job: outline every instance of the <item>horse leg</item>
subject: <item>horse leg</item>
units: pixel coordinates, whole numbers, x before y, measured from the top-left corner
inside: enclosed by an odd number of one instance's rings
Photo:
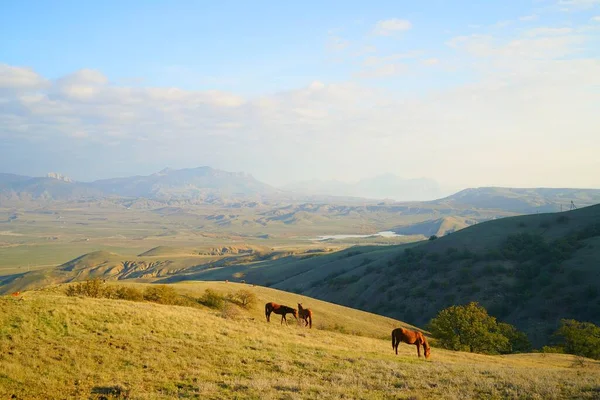
[[[420,359],[421,355],[420,348],[420,344],[417,340],[416,344],[418,356]]]

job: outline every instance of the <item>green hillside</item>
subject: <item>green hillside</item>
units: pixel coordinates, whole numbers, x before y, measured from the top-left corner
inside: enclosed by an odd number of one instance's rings
[[[185,279],[213,279],[217,280],[238,278],[339,303],[404,320],[419,325],[427,323],[438,311],[451,305],[478,301],[499,319],[513,324],[527,333],[534,344],[538,346],[549,343],[561,317],[600,323],[600,205],[567,212],[511,217],[478,224],[435,240],[390,247],[353,247],[340,252],[310,257],[291,256],[281,259],[207,269],[190,273],[185,272],[166,278],[167,282]]]
[[[503,356],[488,356],[442,350],[434,347],[430,361],[418,359],[413,346],[400,345],[398,357],[391,350],[389,334],[400,322],[272,289],[220,282],[173,285],[180,294],[199,297],[207,287],[219,291],[251,290],[259,299],[259,305],[251,311],[226,312],[207,308],[164,305],[154,303],[65,296],[63,287],[25,293],[19,298],[0,296],[0,398],[27,399],[160,399],[183,398],[317,399],[350,398],[375,399],[393,398],[432,399],[480,398],[516,399],[527,398],[564,399],[571,398],[594,399],[600,391],[600,364],[592,360],[575,360],[572,355],[530,354]],[[301,300],[315,311],[315,328],[309,329],[293,324],[281,326],[276,319],[267,324],[261,310],[263,302],[272,300],[289,303]]]

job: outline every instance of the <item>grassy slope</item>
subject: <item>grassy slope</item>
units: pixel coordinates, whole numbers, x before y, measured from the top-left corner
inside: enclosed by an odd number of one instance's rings
[[[451,305],[479,301],[496,316],[517,326],[528,333],[536,346],[546,345],[560,318],[572,318],[600,323],[600,296],[597,289],[600,285],[600,270],[597,263],[600,258],[600,237],[591,237],[580,242],[582,246],[566,260],[554,266],[544,264],[530,276],[519,274],[515,261],[496,259],[487,260],[459,257],[448,260],[448,250],[455,249],[460,255],[466,248],[471,254],[486,255],[490,250],[499,249],[508,236],[518,233],[540,235],[547,243],[596,223],[600,223],[600,205],[558,214],[538,214],[500,219],[475,225],[437,240],[392,247],[354,247],[340,252],[308,258],[294,257],[204,270],[167,278],[168,281],[190,278],[195,279],[220,280],[244,277],[248,281],[296,292],[423,325],[440,310]],[[424,254],[423,258],[407,261],[405,253],[407,247]],[[560,216],[568,217],[567,221],[562,223],[557,220]]]
[[[533,354],[494,357],[446,351],[434,348],[430,362],[417,359],[414,347],[401,344],[399,357],[393,354],[389,339],[363,337],[316,329],[309,330],[295,325],[281,326],[273,321],[268,325],[258,309],[235,320],[222,318],[217,312],[210,310],[113,300],[66,297],[56,290],[24,293],[23,300],[0,296],[0,398],[108,398],[114,393],[131,398],[290,398],[499,398],[597,398],[600,391],[600,364],[590,360],[575,364],[572,356]],[[389,336],[390,320],[305,298],[304,302],[314,309],[318,320],[329,318],[327,311],[339,310],[337,323],[352,331],[361,321],[380,336]],[[240,285],[220,283],[190,283],[177,285],[178,290],[199,294],[208,286],[221,290],[238,290]],[[245,285],[261,298],[293,302],[297,295]]]

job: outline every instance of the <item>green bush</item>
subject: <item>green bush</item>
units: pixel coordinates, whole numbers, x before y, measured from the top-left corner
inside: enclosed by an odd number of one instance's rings
[[[146,288],[143,294],[144,300],[161,304],[179,304],[178,296],[174,288],[164,285],[160,285],[156,286],[150,286]]]
[[[200,303],[208,307],[216,309],[221,309],[224,304],[224,298],[222,294],[215,291],[211,289],[206,289],[204,295],[197,301]]]
[[[114,290],[115,296],[114,298],[119,299],[133,301],[144,301],[144,293],[138,289],[132,287],[120,286]]]
[[[257,297],[254,293],[249,290],[242,289],[232,295],[232,301],[245,309],[249,310],[255,307],[258,301]]]
[[[498,323],[498,332],[507,338],[509,342],[507,347],[503,353],[522,353],[531,351],[532,347],[531,343],[528,338],[526,334],[517,330],[515,326],[505,323]]]
[[[600,359],[600,327],[588,322],[581,322],[570,319],[563,319],[559,328],[556,333],[556,336],[560,337],[564,342],[562,346],[566,353],[587,357],[595,359]]]
[[[89,280],[75,284],[69,285],[65,291],[68,296],[82,296],[91,297],[95,298],[104,297],[105,290],[103,287],[103,281],[97,278]]]
[[[495,317],[489,316],[484,307],[475,302],[472,302],[465,306],[452,306],[439,312],[437,316],[430,321],[429,325],[429,329],[434,337],[439,340],[440,345],[445,348],[453,350],[474,352],[490,354],[497,354],[501,352],[506,352],[510,345],[509,339],[498,331],[498,327]]]

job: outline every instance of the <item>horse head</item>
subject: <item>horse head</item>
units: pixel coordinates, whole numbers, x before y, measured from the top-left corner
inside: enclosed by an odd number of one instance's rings
[[[424,348],[424,355],[426,359],[429,359],[430,355],[430,347],[427,345],[425,345]]]

